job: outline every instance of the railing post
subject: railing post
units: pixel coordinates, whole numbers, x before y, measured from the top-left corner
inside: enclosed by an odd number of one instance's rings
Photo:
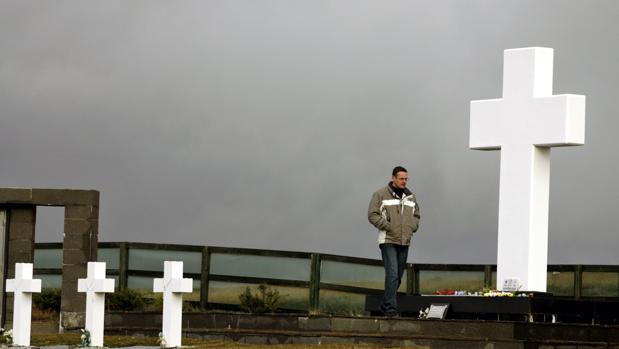
[[[420,294],[420,287],[419,268],[415,265],[413,264],[412,266],[413,284],[412,286],[413,294]]]
[[[492,282],[492,265],[485,265],[484,268],[484,287],[490,289],[494,289],[497,287],[493,287]]]
[[[582,295],[582,265],[576,265],[574,276],[574,296],[576,299],[580,299]]]
[[[210,268],[210,260],[211,254],[210,250],[208,246],[204,246],[202,252],[201,278],[200,295],[200,305],[202,309],[207,309],[208,305],[209,278]]]
[[[124,290],[128,288],[128,275],[129,255],[128,251],[129,247],[127,242],[120,242],[119,247],[119,284],[118,286],[119,290]]]
[[[414,269],[414,264],[410,263],[411,264],[407,264],[406,269],[407,280],[406,289],[406,293],[407,295],[411,295],[415,293],[414,290],[415,290],[416,280]]]
[[[309,288],[309,313],[319,313],[320,295],[320,275],[321,259],[321,255],[317,253],[311,253],[311,266]]]
[[[8,235],[7,232],[8,214],[8,210],[0,207],[0,278],[1,276],[0,285],[0,327],[4,329],[5,323],[6,313],[6,309],[4,281],[6,278],[6,270],[7,262],[6,264]]]

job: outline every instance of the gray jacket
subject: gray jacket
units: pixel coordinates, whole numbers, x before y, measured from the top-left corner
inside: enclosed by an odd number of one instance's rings
[[[379,230],[379,235],[378,240],[379,244],[388,243],[403,245],[409,245],[413,234],[418,230],[420,218],[419,206],[413,193],[407,187],[400,199],[389,185],[380,189],[374,193],[370,202],[368,210],[368,221]]]

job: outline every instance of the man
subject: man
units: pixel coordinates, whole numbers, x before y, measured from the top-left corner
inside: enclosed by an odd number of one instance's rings
[[[417,231],[420,219],[420,211],[414,194],[407,188],[408,174],[404,167],[398,166],[393,169],[391,181],[387,186],[375,192],[369,204],[368,213],[369,222],[379,230],[378,242],[380,247],[385,270],[385,277],[384,294],[380,309],[386,316],[392,317],[398,315],[397,300],[396,296],[406,265],[409,247],[413,233]]]

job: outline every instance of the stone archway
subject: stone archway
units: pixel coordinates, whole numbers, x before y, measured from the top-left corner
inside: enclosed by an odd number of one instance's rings
[[[63,244],[62,283],[60,323],[61,328],[82,326],[85,309],[85,296],[77,292],[77,279],[86,277],[87,271],[87,261],[97,261],[99,192],[94,190],[54,189],[0,188],[0,235],[5,247],[1,250],[2,270],[4,279],[14,277],[15,263],[33,263],[36,216],[36,206],[60,206],[65,208]],[[3,314],[6,308],[5,304],[0,304]]]

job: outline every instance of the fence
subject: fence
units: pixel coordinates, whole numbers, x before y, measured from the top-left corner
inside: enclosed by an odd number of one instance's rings
[[[122,242],[100,242],[98,248],[98,260],[106,262],[108,276],[116,279],[118,289],[132,288],[148,292],[152,290],[152,278],[162,277],[163,261],[168,260],[184,261],[185,277],[194,278],[194,293],[184,298],[199,303],[202,308],[233,308],[239,304],[238,295],[248,286],[255,286],[265,283],[278,290],[283,297],[279,304],[285,309],[323,313],[363,313],[366,294],[382,294],[384,273],[381,260],[314,253],[201,246]],[[496,281],[496,265],[408,264],[406,273],[399,291],[408,294],[430,294],[442,289],[466,290],[473,292],[492,287]],[[619,298],[619,266],[597,265],[548,265],[548,291],[559,297],[590,298]],[[34,261],[35,275],[43,280],[43,288],[61,287],[62,243],[36,243]]]

